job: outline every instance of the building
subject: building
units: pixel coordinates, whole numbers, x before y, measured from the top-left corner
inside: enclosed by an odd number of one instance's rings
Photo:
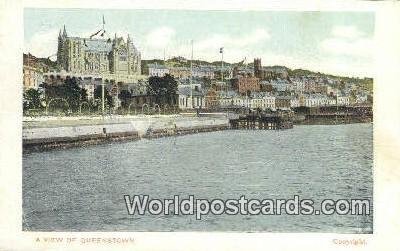
[[[115,80],[117,82],[121,81],[128,82],[133,80],[141,74],[141,54],[135,46],[129,36],[126,41],[121,37],[115,35],[113,39],[93,38],[73,37],[68,35],[64,26],[63,32],[60,31],[58,38],[57,63],[59,68],[71,73],[86,75],[94,75]]]
[[[166,76],[164,75],[169,74],[170,71],[169,70],[166,66],[155,63],[156,64],[148,64],[148,74],[151,78],[153,76],[161,77]]]
[[[326,96],[327,95],[317,94],[307,94],[309,95],[302,96],[300,100],[300,106],[313,107],[329,106],[333,106],[336,105],[336,101],[334,98]]]
[[[364,94],[357,94],[355,98],[355,103],[359,104],[363,104],[368,102],[368,95]]]
[[[263,92],[272,92],[273,90],[272,84],[268,81],[262,80],[264,81],[260,81],[260,91]]]
[[[276,109],[285,110],[289,110],[291,107],[291,99],[293,99],[289,96],[277,96],[275,99],[275,105]]]
[[[294,91],[299,94],[303,93],[305,90],[305,86],[304,81],[299,78],[295,78],[297,79],[292,79],[293,87],[294,87]]]
[[[263,97],[264,103],[264,107],[262,108],[266,109],[269,109],[275,111],[276,109],[276,97],[268,94]]]
[[[291,96],[290,102],[290,106],[291,108],[295,108],[300,106],[300,102],[299,98],[293,96],[292,98]]]
[[[174,76],[177,79],[188,79],[190,78],[192,74],[191,73],[190,68],[186,67],[170,67],[169,69],[170,75]]]
[[[327,88],[327,95],[332,96],[337,96],[338,92],[339,92],[337,88],[334,88],[328,85]]]
[[[245,95],[249,92],[258,92],[260,91],[260,87],[259,78],[255,77],[248,77],[238,76],[238,77],[234,82],[234,89],[241,95]]]
[[[214,88],[210,88],[206,91],[205,98],[205,107],[209,109],[214,109],[219,107],[218,95],[216,90]]]
[[[205,66],[194,66],[192,69],[192,74],[194,78],[201,78],[214,79],[215,76],[213,68]]]
[[[338,95],[337,98],[337,105],[341,105],[345,106],[350,105],[350,100],[349,96]]]
[[[264,77],[264,73],[262,68],[261,59],[259,58],[255,58],[254,61],[254,76],[260,79],[263,79]]]
[[[23,88],[24,90],[31,89],[39,89],[40,85],[44,82],[44,72],[48,71],[49,67],[45,64],[41,62],[39,62],[39,59],[35,57],[30,54],[23,54]]]
[[[179,108],[183,110],[188,109],[193,109],[204,108],[206,107],[204,95],[201,90],[199,85],[182,85],[178,86],[178,102]]]
[[[254,109],[269,110],[276,110],[276,97],[271,95],[267,93],[257,93],[253,95],[250,101],[250,108]]]
[[[25,65],[23,65],[23,88],[24,90],[29,89],[39,89],[40,86],[44,81],[43,71],[39,68],[31,66]]]
[[[279,79],[269,81],[271,82],[272,88],[278,92],[283,92],[292,90],[292,87],[288,81],[283,79],[277,78]]]
[[[226,81],[212,81],[211,83],[211,87],[216,91],[219,92],[223,91],[221,92],[226,92],[230,90],[231,88],[230,84]]]
[[[235,95],[236,96],[232,96],[232,104],[234,107],[241,108],[250,108],[251,106],[251,99],[248,97],[241,96]]]

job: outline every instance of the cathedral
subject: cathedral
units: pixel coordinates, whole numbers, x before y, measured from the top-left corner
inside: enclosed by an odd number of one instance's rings
[[[64,25],[63,31],[60,30],[58,38],[57,63],[60,69],[70,73],[86,75],[105,76],[123,76],[128,77],[141,74],[141,57],[140,53],[134,45],[129,35],[126,41],[121,37],[117,37],[116,34],[113,39],[97,38],[92,38],[72,37],[67,35],[67,32]]]

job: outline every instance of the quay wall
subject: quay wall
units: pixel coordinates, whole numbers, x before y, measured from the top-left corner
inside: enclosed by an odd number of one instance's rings
[[[82,125],[50,127],[45,127],[23,128],[22,136],[23,140],[23,147],[24,151],[46,150],[46,149],[63,148],[75,146],[81,146],[113,141],[130,140],[137,140],[141,138],[152,138],[179,135],[202,132],[206,132],[229,129],[229,120],[225,118],[203,118],[150,118],[134,120],[128,122],[111,124]]]

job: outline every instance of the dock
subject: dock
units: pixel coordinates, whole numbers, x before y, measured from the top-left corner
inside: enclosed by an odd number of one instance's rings
[[[258,130],[276,130],[289,129],[293,128],[293,124],[292,120],[286,117],[279,115],[257,114],[249,114],[247,115],[241,115],[237,118],[230,120],[231,129],[235,129]]]

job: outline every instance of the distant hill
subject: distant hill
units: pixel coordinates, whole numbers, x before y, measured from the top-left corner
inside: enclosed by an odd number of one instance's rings
[[[312,71],[304,69],[291,69],[285,66],[275,65],[273,66],[263,66],[263,69],[280,73],[285,72],[290,77],[313,76],[324,78],[329,78],[338,81],[342,83],[357,83],[360,88],[372,92],[373,90],[373,78],[358,78],[339,76],[317,72]],[[183,57],[174,57],[165,61],[158,59],[146,60],[142,60],[142,70],[144,74],[147,74],[146,70],[147,64],[151,64],[156,63],[173,67],[190,67],[190,60]],[[193,65],[214,66],[221,66],[221,61],[208,62],[201,60],[193,60]],[[243,60],[242,62],[232,63],[224,62],[224,66],[228,66],[232,67],[243,64]],[[248,67],[252,67],[255,65],[251,62],[245,65]]]

